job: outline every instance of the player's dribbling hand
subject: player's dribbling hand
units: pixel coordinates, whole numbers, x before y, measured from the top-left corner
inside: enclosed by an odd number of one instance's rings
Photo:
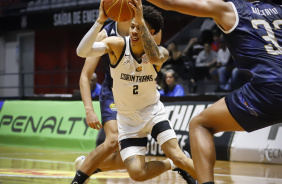
[[[98,118],[94,111],[90,111],[86,113],[86,121],[89,127],[93,129],[97,129],[98,130],[102,128],[102,127],[101,123],[100,123]]]
[[[104,23],[108,18],[109,17],[105,14],[103,6],[104,4],[104,0],[101,0],[99,10],[99,16],[97,20],[97,22],[101,23],[99,24],[104,24]]]
[[[135,20],[140,23],[143,21],[144,21],[143,15],[143,11],[142,2],[141,0],[133,0],[134,4],[130,3],[129,4],[135,12]]]

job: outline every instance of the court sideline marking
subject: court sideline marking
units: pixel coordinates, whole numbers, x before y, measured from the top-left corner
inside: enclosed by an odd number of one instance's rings
[[[52,176],[52,171],[57,173],[57,171],[49,170],[48,170],[51,175],[39,176],[41,175],[23,175],[9,174],[5,174],[1,173],[1,168],[0,171],[0,176],[5,177],[21,177],[40,178],[73,178],[73,176]],[[261,180],[282,181],[282,179],[276,178],[268,178],[264,177],[248,176],[237,175],[219,174],[215,174],[215,176],[224,177],[228,177],[245,178],[250,179]],[[16,158],[4,157],[0,157],[0,159],[20,160],[27,161],[42,162],[53,163],[70,164],[74,164],[74,162],[66,162],[58,161],[44,160],[32,159]],[[73,171],[64,171],[65,172],[71,172],[73,175]],[[45,170],[34,170],[37,171],[47,171]],[[98,178],[93,176],[90,178]],[[12,169],[8,169],[12,172],[13,172]],[[22,169],[20,170],[25,171],[25,169]],[[173,171],[167,171],[170,172],[175,172]],[[18,168],[17,170],[19,170]],[[114,174],[113,172],[112,174]]]

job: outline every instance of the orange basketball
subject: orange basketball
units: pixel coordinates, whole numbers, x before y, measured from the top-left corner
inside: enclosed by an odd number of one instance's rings
[[[119,22],[131,20],[134,16],[134,10],[130,7],[129,3],[135,4],[131,1],[133,0],[104,0],[104,4],[103,7],[106,14],[109,18],[115,21],[121,21]]]

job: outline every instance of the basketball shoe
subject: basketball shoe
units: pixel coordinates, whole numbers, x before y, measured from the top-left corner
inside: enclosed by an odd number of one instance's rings
[[[177,171],[187,183],[188,184],[198,184],[198,181],[193,178],[189,173],[182,169],[177,167],[178,168],[173,169],[173,171]],[[190,154],[186,151],[184,150],[183,149],[184,154],[189,158],[191,158]]]

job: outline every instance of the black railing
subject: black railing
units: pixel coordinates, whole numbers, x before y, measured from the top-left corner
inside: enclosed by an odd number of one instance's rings
[[[47,97],[45,96],[53,97],[58,96],[71,97],[76,95],[80,97],[80,94],[77,95],[77,91],[79,94],[79,82],[81,70],[70,70],[68,71],[42,71],[30,72],[8,73],[0,73],[0,99],[14,97],[23,99],[24,98],[38,96]],[[214,95],[219,96],[225,95],[229,92],[238,88],[248,80],[243,81],[242,78],[238,78],[237,81],[231,81],[231,90],[227,91],[223,91],[217,90],[219,83],[217,80],[211,80],[205,79],[196,81],[196,83],[192,85],[189,79],[181,80],[179,82],[183,87],[185,91],[186,96],[198,96],[207,95],[205,96]],[[102,71],[98,70],[97,73],[99,77],[104,76]],[[103,78],[98,78],[102,80]],[[235,83],[240,83],[239,85]]]
[[[8,73],[0,73],[0,97],[20,97],[31,96],[51,94],[72,94],[74,90],[79,90],[79,77],[82,70],[73,71],[52,71],[30,72]]]
[[[70,97],[74,95],[79,89],[79,79],[81,70],[77,70],[75,71],[52,71],[30,72],[8,73],[0,73],[0,98],[15,97],[23,99],[23,98],[40,96],[45,97],[66,96]],[[185,89],[186,96],[213,95],[222,95],[218,92],[214,92],[214,90],[218,84],[216,81],[198,81],[198,90],[192,91],[188,80],[182,80],[180,83]],[[97,73],[102,75],[103,76],[102,72]]]

